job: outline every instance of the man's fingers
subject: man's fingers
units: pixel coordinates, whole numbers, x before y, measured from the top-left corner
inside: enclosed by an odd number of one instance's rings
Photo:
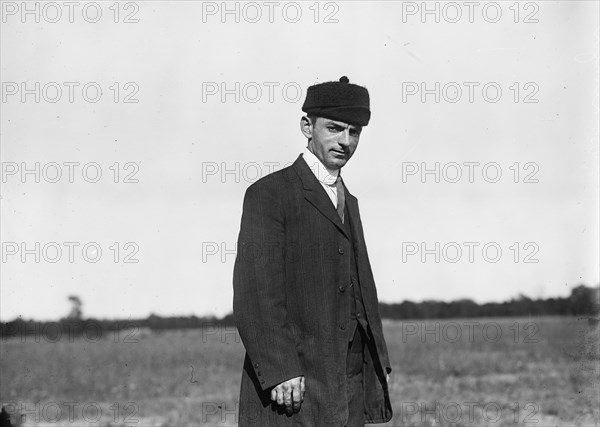
[[[292,401],[293,409],[294,411],[298,411],[300,409],[302,400],[302,393],[300,387],[297,387],[293,389],[292,394]]]
[[[293,410],[292,399],[292,391],[288,389],[284,393],[284,399],[283,399],[286,411],[290,412]]]
[[[304,398],[305,386],[304,377],[298,377],[291,380],[286,381],[273,388],[271,391],[271,400],[276,402],[279,406],[284,406],[287,412],[298,411]]]
[[[280,386],[277,389],[277,393],[276,400],[278,405],[283,405],[284,403],[284,393]]]

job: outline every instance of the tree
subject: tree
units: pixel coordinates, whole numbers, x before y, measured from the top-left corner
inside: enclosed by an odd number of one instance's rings
[[[68,298],[72,305],[71,311],[67,317],[68,319],[81,320],[82,318],[82,312],[81,308],[82,306],[82,302],[81,300],[78,296],[72,295],[68,297]]]
[[[594,296],[597,300],[597,291],[593,288],[583,285],[579,285],[573,289],[569,298],[569,306],[571,314],[578,315],[592,315],[596,314],[596,310]]]

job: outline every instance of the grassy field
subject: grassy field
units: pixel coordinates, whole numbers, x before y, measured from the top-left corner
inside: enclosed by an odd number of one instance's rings
[[[587,320],[568,317],[545,317],[541,318],[502,318],[385,322],[384,326],[393,370],[390,381],[394,418],[387,426],[426,426],[440,425],[461,426],[558,426],[599,425],[598,409],[600,380],[598,328]],[[235,330],[207,325],[204,329],[151,333],[147,331],[123,331],[103,337],[74,340],[67,336],[36,339],[31,336],[6,340],[1,343],[0,382],[0,402],[9,410],[14,425],[141,426],[236,425],[237,401],[244,349]]]

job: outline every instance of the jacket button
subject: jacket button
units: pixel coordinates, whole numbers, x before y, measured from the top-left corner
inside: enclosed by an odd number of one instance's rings
[[[265,380],[260,380],[261,385],[262,384],[265,384]]]
[[[254,363],[254,367],[257,368],[259,367],[259,364],[258,363]]]
[[[338,250],[338,253],[341,255],[345,254],[344,253],[344,249],[340,247]]]
[[[257,371],[257,375],[260,376],[262,375],[262,372],[261,371]]]
[[[338,292],[344,293],[346,288],[344,287],[346,286],[339,286],[338,290],[340,291]]]
[[[341,330],[345,330],[346,329],[346,325],[344,324],[340,324],[340,326],[339,326]]]

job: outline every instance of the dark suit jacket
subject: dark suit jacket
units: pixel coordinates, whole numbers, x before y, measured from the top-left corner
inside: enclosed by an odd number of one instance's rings
[[[262,178],[246,190],[234,272],[234,317],[246,350],[241,386],[239,408],[239,425],[273,426],[292,425],[321,426],[344,426],[348,416],[346,369],[351,293],[347,287],[350,282],[350,240],[330,199],[304,160],[299,156],[292,166]],[[390,421],[392,413],[385,373],[391,371],[378,308],[378,298],[364,239],[357,200],[345,189],[346,201],[357,261],[360,282],[367,318],[372,330],[376,352],[366,352],[365,383],[365,423],[380,423]],[[270,400],[270,389],[284,381],[301,375],[305,376],[306,391],[301,410],[292,416],[282,414]]]

